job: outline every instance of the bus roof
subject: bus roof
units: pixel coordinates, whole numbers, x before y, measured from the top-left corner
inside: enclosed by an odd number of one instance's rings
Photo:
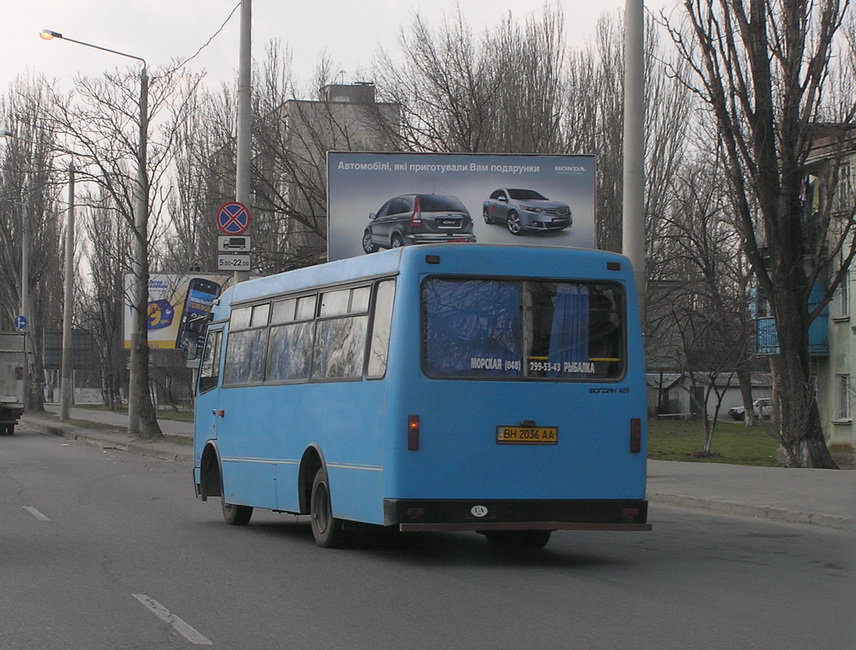
[[[345,259],[245,281],[226,290],[214,306],[213,321],[228,320],[231,305],[254,301],[259,298],[365,278],[380,277],[396,274],[407,262],[421,256],[437,256],[452,260],[460,260],[458,272],[463,272],[470,266],[492,272],[503,272],[506,263],[512,258],[524,257],[528,260],[527,274],[539,275],[537,268],[532,267],[531,254],[537,253],[547,269],[573,258],[582,267],[608,261],[618,261],[623,272],[616,274],[616,280],[633,278],[629,259],[617,253],[587,249],[527,246],[504,244],[438,244],[427,246],[411,246]]]

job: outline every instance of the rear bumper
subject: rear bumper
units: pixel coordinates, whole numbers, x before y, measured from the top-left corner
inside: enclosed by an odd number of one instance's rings
[[[647,523],[647,500],[410,500],[384,499],[385,525],[396,526],[403,531],[476,531],[499,530],[609,530],[642,531],[651,530],[651,525]]]
[[[24,408],[20,405],[2,404],[0,407],[0,424],[16,424],[20,418],[24,413]]]

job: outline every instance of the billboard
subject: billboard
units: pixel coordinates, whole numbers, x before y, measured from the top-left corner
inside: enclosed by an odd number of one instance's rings
[[[210,312],[214,302],[232,279],[233,274],[151,274],[149,281],[149,299],[147,313],[148,346],[161,349],[179,348],[196,333],[199,346],[204,333],[205,316]],[[125,274],[124,346],[130,348],[132,307],[129,300],[134,275]]]
[[[435,154],[366,152],[328,152],[328,260],[333,260],[362,255],[381,249],[410,244],[449,241],[475,241],[481,243],[511,243],[524,245],[595,248],[595,157],[586,155]]]

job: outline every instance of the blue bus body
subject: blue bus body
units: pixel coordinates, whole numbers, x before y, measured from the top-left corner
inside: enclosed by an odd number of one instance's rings
[[[632,270],[626,257],[601,251],[468,244],[406,247],[244,282],[224,292],[214,308],[202,360],[195,411],[195,485],[199,497],[221,496],[227,521],[246,524],[252,508],[313,515],[315,480],[322,479],[318,510],[326,504],[336,525],[358,522],[407,530],[546,531],[561,529],[647,530],[645,380],[642,336]],[[591,350],[599,328],[593,323],[595,298],[610,303],[613,351],[602,357],[583,349],[581,361],[557,357],[559,329],[577,330]],[[534,354],[538,339],[552,340],[543,356]],[[546,309],[550,319],[531,316]]]

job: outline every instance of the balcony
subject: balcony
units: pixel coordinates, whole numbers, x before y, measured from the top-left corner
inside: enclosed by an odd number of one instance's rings
[[[756,338],[755,353],[760,356],[771,356],[779,353],[778,337],[774,317],[757,317],[756,322]],[[828,308],[824,308],[820,315],[812,322],[809,328],[809,355],[816,357],[829,357],[829,339],[828,328],[829,312]],[[821,285],[814,285],[809,300],[808,310],[813,309],[825,291]]]

